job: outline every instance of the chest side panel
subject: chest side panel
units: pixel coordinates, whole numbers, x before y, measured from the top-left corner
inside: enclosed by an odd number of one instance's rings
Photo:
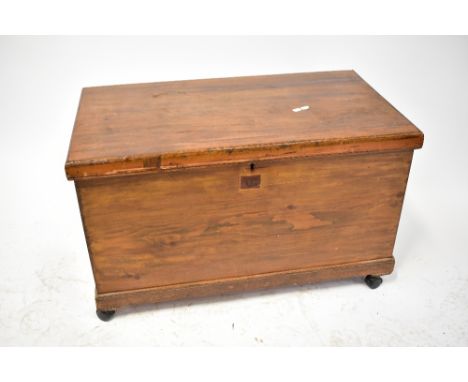
[[[354,262],[391,257],[413,151],[333,156],[265,162],[260,163],[252,170],[248,164],[201,168],[135,176],[120,177],[76,182],[98,292],[103,293],[201,281],[236,277]]]

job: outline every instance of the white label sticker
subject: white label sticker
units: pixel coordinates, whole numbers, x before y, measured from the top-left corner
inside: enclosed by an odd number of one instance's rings
[[[293,112],[298,112],[306,110],[307,110],[311,107],[309,105],[306,105],[292,109]]]

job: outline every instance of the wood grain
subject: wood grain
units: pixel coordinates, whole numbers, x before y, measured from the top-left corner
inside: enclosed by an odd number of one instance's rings
[[[89,88],[83,89],[66,165],[68,179],[78,179],[95,176],[150,172],[172,168],[276,158],[418,148],[422,146],[423,134],[353,71],[309,73],[169,82]],[[293,109],[305,105],[311,106],[308,110],[293,113]]]
[[[98,309],[105,310],[113,310],[130,305],[157,303],[185,299],[215,296],[288,286],[296,286],[330,280],[336,280],[369,275],[383,275],[390,274],[394,267],[394,257],[374,260],[342,264],[333,266],[269,273],[250,276],[173,285],[168,286],[101,294],[96,293],[96,304]]]
[[[76,184],[94,270],[98,295],[124,291],[252,276],[261,274],[327,267],[343,264],[391,258],[413,151],[407,151],[288,159],[258,162],[252,172],[248,164],[234,164],[202,168],[180,169],[149,174],[77,181]],[[251,174],[261,175],[260,188],[240,189],[240,176]]]
[[[417,128],[353,71],[338,71],[111,86],[83,89],[65,168],[67,177],[74,180],[96,287],[96,304],[99,309],[110,310],[129,305],[215,295],[358,276],[389,274],[394,266],[393,249],[414,149],[422,146],[424,135]]]

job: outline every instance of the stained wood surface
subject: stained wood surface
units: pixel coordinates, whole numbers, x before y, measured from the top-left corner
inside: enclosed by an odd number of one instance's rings
[[[353,71],[337,71],[335,72],[308,73],[169,82],[87,88],[83,89],[66,164],[66,172],[69,179],[139,172],[152,172],[171,168],[275,158],[356,152],[419,148],[423,141],[423,134]],[[309,105],[309,109],[296,112],[292,109]]]
[[[413,151],[331,156],[258,162],[252,172],[249,165],[236,164],[203,168],[181,169],[157,173],[80,181],[76,183],[98,294],[249,276],[269,273],[310,269],[357,262],[391,258]],[[241,175],[261,175],[260,187],[241,189]]]
[[[100,294],[96,293],[96,304],[98,309],[105,310],[114,310],[129,305],[146,304],[185,299],[224,295],[287,286],[295,286],[330,280],[336,280],[362,276],[363,277],[369,274],[376,275],[383,275],[390,274],[394,267],[394,257],[380,259],[316,268],[277,272],[234,278],[212,280],[203,282],[198,282],[117,292]]]

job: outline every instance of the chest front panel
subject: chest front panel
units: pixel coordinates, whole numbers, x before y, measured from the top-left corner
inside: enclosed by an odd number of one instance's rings
[[[286,270],[305,269],[326,265],[342,264],[391,257],[413,151],[338,155],[266,161],[166,171],[156,173],[75,181],[98,292],[105,293],[264,274]]]

